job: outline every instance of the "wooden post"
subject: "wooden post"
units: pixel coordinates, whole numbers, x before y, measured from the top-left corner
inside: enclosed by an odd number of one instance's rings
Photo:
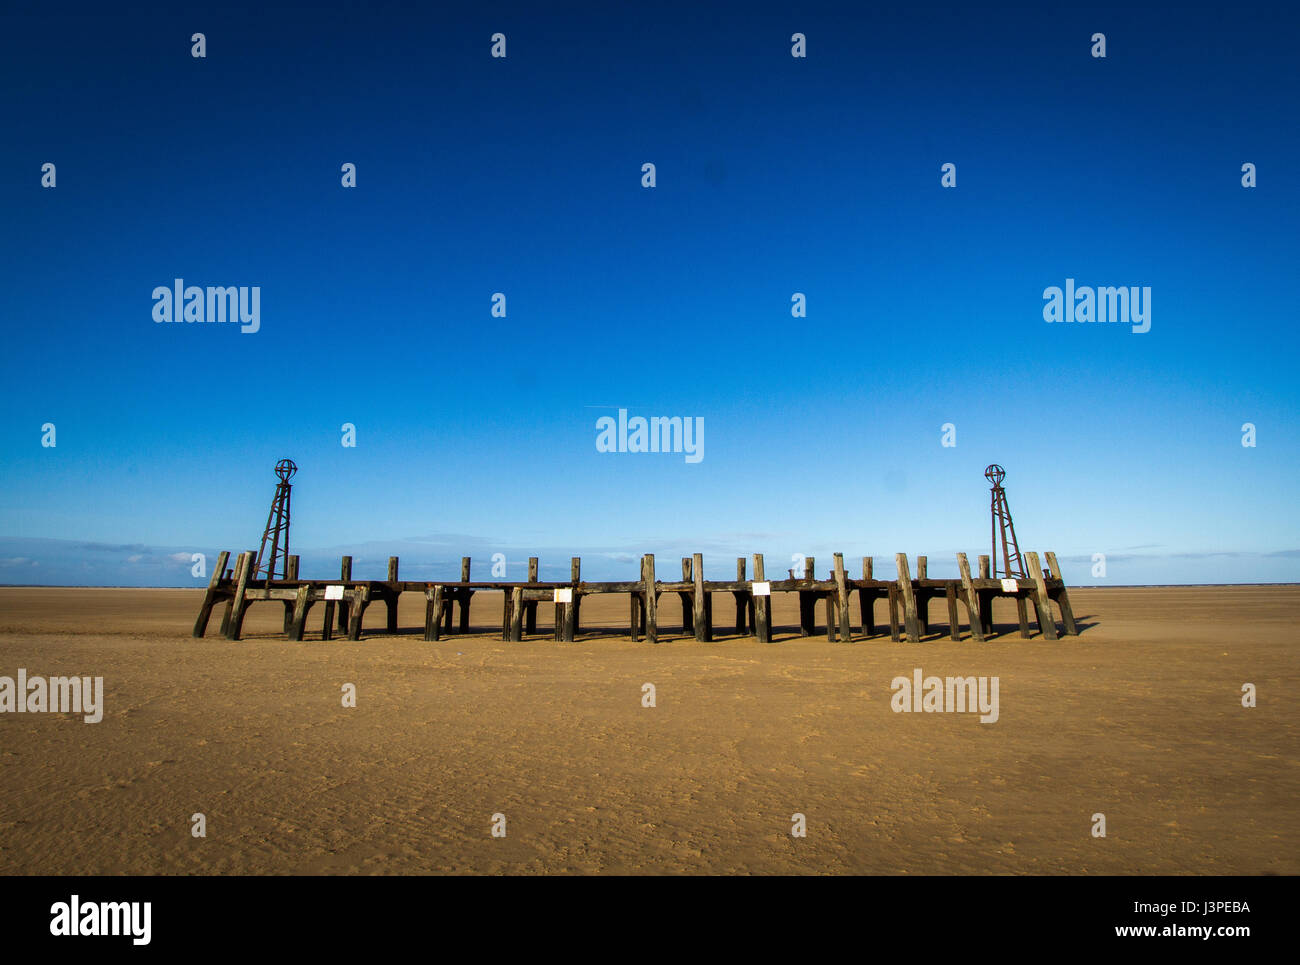
[[[744,595],[736,594],[735,599],[736,618],[735,623],[735,632],[738,637],[746,634],[746,614],[748,607],[747,599]],[[746,575],[746,560],[742,557],[737,559],[737,583],[745,583]]]
[[[349,627],[349,609],[350,605],[347,601],[345,593],[345,599],[338,604],[338,629],[340,633],[346,633]],[[340,578],[346,584],[352,580],[352,558],[349,554],[341,558]]]
[[[755,631],[758,642],[765,643],[771,643],[771,596],[755,596]],[[754,554],[754,582],[765,582],[764,558],[762,554]]]
[[[325,601],[323,611],[325,616],[322,622],[321,641],[330,641],[333,637],[336,603],[334,600]]]
[[[196,638],[204,638],[214,604],[218,587],[224,574],[229,556],[229,551],[220,551],[216,566],[212,573],[208,587],[198,616],[195,623],[192,635]]]
[[[836,604],[839,621],[839,635],[844,642],[851,642],[851,623],[847,580],[842,553],[835,553],[834,558],[834,577],[836,584],[837,599]]]
[[[991,579],[990,559],[989,555],[978,555],[978,575],[980,579]]]
[[[299,573],[299,557],[295,555],[289,555],[286,562],[286,581],[297,582]],[[284,600],[284,618],[283,629],[287,636],[290,632],[296,605]]]
[[[811,592],[800,590],[799,595],[800,623],[800,636],[809,636],[815,633],[815,597]],[[805,557],[803,578],[810,581],[815,579],[815,557]]]
[[[240,564],[236,569],[236,585],[235,595],[232,601],[232,609],[228,628],[225,635],[227,639],[236,641],[240,639],[242,628],[242,623],[249,604],[246,598],[247,587],[252,574],[256,554],[252,551],[246,551],[241,556]]]
[[[929,613],[930,593],[922,591],[917,594],[917,605],[919,625],[922,635],[927,635],[930,631]],[[919,555],[917,559],[917,580],[928,580],[928,557]]]
[[[511,633],[513,621],[513,615],[514,595],[511,588],[503,588],[503,602],[501,632],[501,640],[508,642],[511,640]]]
[[[695,624],[693,614],[693,593],[681,592],[679,596],[682,610],[682,634],[695,634]],[[682,583],[694,583],[692,557],[683,557],[681,561],[682,567]]]
[[[463,634],[470,631],[470,608],[473,591],[466,589],[461,591],[459,622],[459,632]],[[470,579],[471,561],[470,557],[463,557],[461,568],[461,582],[468,583]]]
[[[1018,613],[1020,633],[1022,638],[1029,639],[1031,635],[1028,624],[1027,604],[1025,598],[1018,593],[1015,597]]]
[[[993,620],[993,602],[997,594],[992,590],[977,590],[979,612],[983,623],[983,631],[986,638],[995,633],[995,626]]]
[[[1035,584],[1036,597],[1035,601],[1040,630],[1047,639],[1054,641],[1059,639],[1055,622],[1051,609],[1051,602],[1048,596],[1046,584],[1037,552],[1031,551],[1026,554],[1029,571]]]
[[[900,642],[901,638],[899,618],[899,594],[897,582],[891,582],[888,587],[888,608],[891,642]]]
[[[950,581],[945,588],[950,632],[950,638],[954,641],[958,641],[960,637],[959,629],[956,585]]]
[[[510,612],[509,635],[508,640],[519,643],[522,639],[524,620],[524,606],[523,597],[524,591],[522,587],[513,587],[508,591],[511,601]]]
[[[439,641],[442,624],[443,596],[443,588],[440,584],[426,588],[426,615],[424,640],[429,641]]]
[[[1055,579],[1061,582],[1062,586],[1057,595],[1057,602],[1061,612],[1065,635],[1077,636],[1077,629],[1065,585],[1063,572],[1054,552],[1048,551],[1045,555]]]
[[[536,632],[536,625],[537,601],[526,602],[526,614],[525,633],[532,634]],[[533,583],[538,582],[538,557],[530,557],[528,561],[528,582]]]
[[[906,632],[909,642],[919,642],[920,638],[919,623],[907,556],[903,553],[897,553],[896,560],[898,575],[898,584],[903,603]]]
[[[297,589],[289,635],[289,639],[295,641],[301,641],[303,638],[306,618],[310,607],[310,584],[300,585]]]
[[[580,569],[580,557],[572,557],[571,562],[572,602],[566,613],[566,638],[569,642],[573,642],[580,631],[580,606],[581,600],[579,586],[581,582]]]
[[[630,607],[630,638],[633,643],[638,642],[641,619],[640,609],[641,605],[641,596],[639,591],[634,589],[629,593]],[[642,575],[644,575],[644,561],[642,561]]]
[[[643,580],[645,587],[644,608],[645,630],[647,641],[653,644],[657,644],[657,601],[654,554],[646,554],[643,558]]]
[[[369,603],[370,591],[369,584],[364,584],[355,591],[353,605],[350,607],[351,611],[348,632],[348,639],[355,641],[360,639],[365,610]]]
[[[836,596],[828,592],[825,596],[825,606],[826,634],[828,642],[837,642],[837,634],[838,618],[836,612]]]
[[[396,584],[398,582],[399,560],[398,556],[391,556],[388,561],[387,581],[390,585],[391,597],[386,598],[387,616],[387,632],[396,633],[398,628],[397,619],[397,613],[400,591]]]
[[[970,631],[973,640],[980,643],[984,642],[983,623],[980,613],[978,598],[973,587],[967,555],[963,553],[958,553],[957,557],[968,614]]]
[[[694,585],[693,604],[693,620],[696,640],[702,642],[712,641],[711,610],[709,595],[704,588],[704,577],[702,559],[702,554],[696,552],[692,559],[692,568]]]
[[[236,557],[235,567],[227,577],[232,580],[231,595],[227,598],[219,632],[224,637],[228,637],[234,609],[234,594],[239,582],[239,575],[240,566],[243,560],[243,552]]]
[[[580,559],[574,556],[571,560],[571,599],[569,603],[560,605],[563,611],[557,611],[557,620],[562,621],[562,631],[559,639],[566,642],[571,642],[575,640],[578,623],[578,585],[580,574]]]
[[[864,636],[869,637],[875,634],[874,609],[875,592],[864,588],[859,590],[859,597],[862,627]],[[862,572],[864,581],[873,581],[873,559],[865,555],[862,559]]]

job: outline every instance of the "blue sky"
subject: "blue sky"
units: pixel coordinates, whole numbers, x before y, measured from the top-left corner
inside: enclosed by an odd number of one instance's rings
[[[1286,6],[1041,5],[911,10],[844,5],[579,5],[408,6],[83,9],[6,13],[0,34],[0,231],[3,407],[0,413],[0,582],[192,585],[187,554],[257,547],[281,456],[296,459],[293,535],[306,574],[332,575],[338,553],[353,551],[362,577],[397,552],[409,577],[452,574],[461,555],[506,554],[514,576],[530,553],[564,573],[573,554],[590,578],[634,578],[639,553],[655,551],[671,573],[677,556],[704,550],[709,571],[730,575],[736,554],[792,555],[928,553],[941,575],[956,551],[988,552],[987,463],[1001,462],[1022,547],[1057,551],[1079,584],[1299,580],[1297,322],[1296,48],[1300,15]],[[261,330],[153,322],[151,292],[178,277],[193,285],[260,286]],[[1152,329],[1043,322],[1043,291],[1066,281],[1152,288]],[[704,419],[705,458],[596,451],[596,420],[617,411]],[[1107,578],[1091,577],[1091,554],[1107,553]],[[793,32],[807,35],[807,58],[789,56]],[[791,318],[792,293],[807,295],[807,319]],[[507,294],[507,317],[490,317],[492,293]],[[1095,31],[1107,34],[1106,59],[1089,55]],[[194,31],[206,33],[207,57],[189,55]],[[1258,187],[1242,188],[1242,163],[1257,165]],[[342,163],[357,165],[357,187],[340,186]],[[507,58],[489,56],[496,31],[507,35]],[[57,164],[57,187],[40,186],[43,163]],[[957,165],[957,187],[940,187],[943,163]],[[657,186],[641,187],[642,163],[656,164]],[[356,425],[356,447],[340,445],[342,423]],[[1244,422],[1256,425],[1257,446],[1241,446]],[[57,446],[41,446],[43,424],[56,425]],[[943,424],[956,425],[956,447],[941,446]]]

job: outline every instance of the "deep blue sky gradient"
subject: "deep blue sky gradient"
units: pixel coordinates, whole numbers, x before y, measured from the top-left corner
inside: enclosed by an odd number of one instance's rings
[[[282,455],[298,461],[293,539],[309,564],[357,547],[377,576],[387,552],[401,552],[405,573],[450,574],[459,555],[504,552],[516,569],[530,552],[558,568],[579,553],[589,577],[634,575],[636,554],[707,552],[711,572],[733,573],[735,554],[847,553],[929,553],[941,574],[955,551],[988,552],[987,463],[1002,463],[1022,545],[1068,556],[1075,582],[1216,582],[1300,580],[1297,474],[1297,48],[1300,16],[1292,5],[1049,5],[899,8],[905,5],[359,5],[6,11],[0,31],[0,234],[3,407],[0,420],[0,582],[196,583],[170,554],[256,547]],[[151,291],[179,276],[189,284],[262,286],[262,330],[153,323]],[[1042,290],[1065,282],[1152,287],[1152,330],[1044,323]],[[636,414],[704,417],[705,459],[596,452],[596,419],[622,406]],[[792,292],[807,293],[808,319],[790,318]],[[1089,558],[1109,554],[1108,579],[1092,580]],[[1107,33],[1107,59],[1088,55],[1093,31]],[[792,32],[808,35],[808,59],[790,57]],[[493,32],[508,35],[508,58],[488,56]],[[491,319],[489,297],[507,293],[508,318]],[[58,164],[58,188],[40,188],[43,162]],[[940,164],[957,164],[958,187],[940,188]],[[189,56],[193,31],[207,34],[207,59]],[[358,165],[358,187],[340,187],[342,162]],[[657,164],[658,187],[640,187],[642,162]],[[42,423],[57,424],[57,449],[40,447]],[[1240,186],[1244,161],[1258,165],[1258,188]],[[340,447],[341,423],[357,425],[357,448]],[[1242,422],[1257,424],[1258,447],[1240,445]],[[944,422],[957,425],[957,448],[939,446]]]

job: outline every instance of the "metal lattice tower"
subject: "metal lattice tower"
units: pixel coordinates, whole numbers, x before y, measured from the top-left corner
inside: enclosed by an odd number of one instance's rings
[[[993,578],[1028,578],[1017,541],[1005,491],[1001,484],[1006,474],[1001,465],[993,464],[986,468],[984,475],[992,483],[991,496],[991,557]],[[999,531],[1001,536],[1002,554],[1002,571],[999,575],[999,555],[998,551]]]
[[[290,510],[291,485],[289,481],[296,472],[297,466],[292,460],[285,458],[276,463],[275,472],[279,478],[254,570],[253,578],[275,580],[277,568],[281,571],[280,579],[288,579]],[[271,548],[269,558],[266,554],[268,542]]]

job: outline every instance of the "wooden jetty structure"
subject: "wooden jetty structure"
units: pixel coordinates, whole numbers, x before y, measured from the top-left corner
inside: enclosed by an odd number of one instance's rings
[[[1035,551],[1024,554],[1028,576],[996,578],[988,556],[980,556],[973,576],[965,553],[957,553],[958,579],[929,579],[927,556],[917,556],[915,578],[907,554],[896,553],[893,579],[877,579],[871,557],[862,558],[862,578],[851,578],[839,553],[825,579],[816,575],[814,558],[806,557],[802,575],[767,581],[762,554],[752,557],[752,578],[746,578],[747,559],[737,558],[735,580],[705,580],[702,553],[681,559],[681,580],[660,581],[653,554],[642,556],[638,580],[619,582],[583,582],[579,557],[572,558],[568,582],[539,581],[537,557],[529,558],[527,581],[471,581],[471,558],[463,557],[458,580],[401,581],[398,557],[389,557],[386,580],[354,579],[351,556],[343,556],[338,579],[299,580],[299,556],[287,556],[283,579],[265,576],[256,551],[241,552],[229,570],[230,552],[221,552],[192,632],[194,637],[205,637],[214,608],[224,605],[220,631],[227,640],[239,640],[247,611],[253,603],[278,603],[284,608],[283,630],[288,639],[302,641],[312,607],[323,606],[322,639],[331,640],[336,633],[359,641],[368,606],[382,602],[386,609],[386,633],[398,633],[398,601],[403,592],[421,593],[425,600],[424,640],[435,641],[448,634],[470,632],[470,603],[476,593],[502,593],[501,638],[517,642],[537,634],[537,606],[554,605],[553,640],[574,641],[582,631],[580,616],[582,599],[599,594],[626,594],[630,600],[629,629],[631,640],[658,643],[662,604],[677,596],[681,604],[681,631],[704,643],[714,638],[714,595],[734,600],[734,632],[768,644],[774,637],[771,602],[773,593],[797,593],[800,638],[817,634],[817,603],[824,605],[823,627],[828,640],[846,642],[888,634],[891,641],[918,642],[931,635],[933,604],[944,601],[948,637],[982,642],[997,633],[992,620],[993,600],[1003,596],[1016,600],[1020,635],[1029,639],[1031,614],[1043,640],[1078,634],[1062,572],[1054,552],[1045,553],[1046,569]],[[876,627],[875,601],[886,600],[887,626]],[[852,594],[857,593],[859,620],[853,623]],[[1052,604],[1061,615],[1059,633]],[[966,633],[960,632],[964,609]]]

